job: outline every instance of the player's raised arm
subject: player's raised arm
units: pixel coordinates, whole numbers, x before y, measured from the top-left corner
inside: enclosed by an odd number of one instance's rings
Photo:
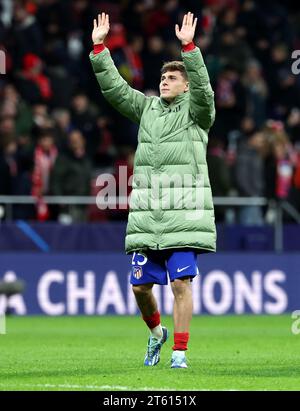
[[[214,94],[210,82],[208,74],[200,49],[194,46],[193,41],[198,18],[194,18],[193,14],[190,12],[184,16],[181,28],[176,24],[175,29],[176,37],[180,40],[183,47],[182,57],[185,65],[189,81],[190,101],[190,112],[193,118],[203,129],[208,130],[213,124],[215,117]]]
[[[92,39],[94,46],[94,50],[89,55],[92,65],[95,74],[99,85],[104,96],[112,106],[118,110],[122,114],[138,124],[140,120],[147,100],[147,97],[142,93],[130,87],[126,81],[122,77],[119,73],[111,57],[109,50],[103,45],[110,28],[109,15],[104,13],[100,13],[93,23]]]

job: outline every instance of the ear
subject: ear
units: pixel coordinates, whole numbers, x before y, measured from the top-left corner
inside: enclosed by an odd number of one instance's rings
[[[186,86],[185,87],[184,92],[187,92],[189,89],[189,82],[186,82]]]

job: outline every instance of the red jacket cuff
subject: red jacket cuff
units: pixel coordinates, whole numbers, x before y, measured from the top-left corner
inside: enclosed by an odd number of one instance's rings
[[[95,44],[93,50],[94,50],[94,54],[96,54],[100,53],[105,49],[105,45],[103,44]]]
[[[193,41],[188,44],[184,46],[183,47],[183,52],[187,52],[191,51],[196,47]]]

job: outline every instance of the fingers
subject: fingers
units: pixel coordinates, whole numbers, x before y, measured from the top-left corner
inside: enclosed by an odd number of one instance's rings
[[[188,12],[188,13],[184,15],[183,20],[182,26],[183,25],[192,26],[194,27],[195,21],[193,23],[194,18],[194,14],[190,12]]]
[[[98,14],[98,22],[98,26],[105,26],[109,25],[109,15],[104,13],[103,11],[102,13]],[[94,28],[97,27],[97,21],[95,18],[94,21]],[[95,25],[96,23],[96,27]]]
[[[190,25],[193,26],[194,16],[194,15],[192,12],[190,15]]]
[[[187,25],[190,26],[190,17],[191,13],[189,12],[188,11],[187,18]]]
[[[196,29],[197,23],[198,18],[195,18],[193,26],[194,31]]]
[[[194,17],[193,13],[189,12],[188,15],[187,24],[188,26],[192,26],[193,24],[193,15]]]
[[[94,25],[94,29],[98,28],[97,27],[97,21],[95,18],[93,21]]]
[[[180,31],[179,29],[179,25],[177,23],[175,26],[175,31],[176,35],[178,35]]]

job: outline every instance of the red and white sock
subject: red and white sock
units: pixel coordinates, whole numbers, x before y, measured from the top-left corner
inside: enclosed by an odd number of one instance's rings
[[[185,351],[187,350],[187,346],[189,339],[189,334],[188,332],[184,332],[182,333],[174,333],[174,346],[172,347],[173,351]]]
[[[163,335],[163,333],[161,324],[160,319],[160,313],[157,311],[150,316],[149,317],[143,316],[143,320],[145,321],[147,325],[150,330],[152,336],[158,339],[161,339]]]

